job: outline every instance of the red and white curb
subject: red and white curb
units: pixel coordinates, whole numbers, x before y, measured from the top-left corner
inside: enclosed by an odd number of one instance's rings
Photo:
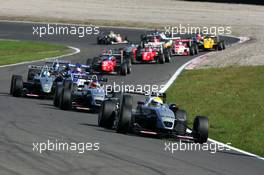
[[[199,65],[199,64],[210,56],[217,53],[218,52],[209,52],[209,53],[202,55],[191,60],[186,63],[180,67],[163,87],[159,92],[162,93],[164,93],[173,83],[184,69],[188,69],[189,70],[193,69]],[[215,143],[219,145],[229,149],[249,156],[252,157],[262,160],[264,160],[264,157],[259,156],[245,151],[231,146],[217,141],[209,138],[208,141],[211,142]],[[233,44],[229,45],[229,47],[235,45],[243,43],[249,40],[251,38],[247,37],[238,37],[239,41]],[[187,132],[191,133],[191,130],[187,129]]]

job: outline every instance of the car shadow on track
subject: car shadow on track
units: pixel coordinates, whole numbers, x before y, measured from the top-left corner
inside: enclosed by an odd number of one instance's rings
[[[0,92],[0,96],[10,96],[11,98],[11,95],[9,93],[5,92]]]
[[[87,126],[94,127],[98,127],[96,128],[100,127],[96,124],[84,123],[79,123],[79,125]]]
[[[67,110],[69,112],[80,113],[95,114],[95,115],[98,114],[96,111],[81,109],[73,109],[71,110]],[[64,111],[66,110],[61,110],[62,109],[55,107],[53,104],[41,103],[36,104],[42,106],[45,108],[50,109],[52,109]]]

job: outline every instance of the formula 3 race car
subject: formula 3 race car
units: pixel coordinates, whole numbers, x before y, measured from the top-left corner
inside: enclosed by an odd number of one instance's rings
[[[73,109],[88,110],[93,111],[95,112],[99,110],[102,104],[106,97],[106,93],[102,86],[101,85],[102,82],[107,82],[107,78],[99,78],[95,75],[88,75],[78,74],[80,75],[74,74],[76,75],[72,75],[72,78],[64,80],[63,84],[61,84],[56,87],[54,99],[53,103],[55,107],[58,107],[63,110],[69,110]]]
[[[171,51],[172,55],[173,55],[187,56],[192,55],[190,56],[198,54],[199,51],[198,46],[192,39],[175,39],[177,40],[173,40],[172,48]]]
[[[112,31],[110,31],[110,32],[106,34],[102,32],[97,38],[97,44],[123,44],[128,43],[128,41],[127,37],[123,37],[119,34],[115,33]]]
[[[165,48],[163,44],[161,43],[154,43],[156,44],[150,43],[148,43],[143,45],[143,48],[141,45],[135,46],[137,45],[131,45],[124,48],[125,56],[126,54],[128,58],[130,58],[132,64],[139,63],[158,63],[163,64],[166,62],[170,62],[171,60],[171,52],[169,48]]]
[[[124,133],[131,132],[139,134],[160,136],[193,141],[201,144],[207,142],[208,136],[208,118],[203,116],[196,116],[194,120],[193,128],[191,133],[186,133],[187,125],[187,114],[185,110],[180,109],[174,104],[167,104],[161,99],[160,95],[150,96],[146,98],[145,102],[139,102],[135,110],[132,109],[132,96],[126,94],[122,94],[119,99],[111,99],[104,101],[104,102],[98,116],[98,126],[110,129],[115,129],[119,133]],[[163,99],[166,98],[164,93],[163,95]]]
[[[24,82],[22,76],[18,75],[13,75],[11,79],[10,94],[16,97],[26,96],[31,97],[39,97],[43,98],[46,97],[48,98],[53,96],[55,88],[58,83],[62,82],[63,78],[63,73],[64,65],[70,63],[67,61],[55,60],[53,61],[47,61],[43,66],[35,65],[29,65],[28,67],[28,71],[27,80],[28,81]]]
[[[203,40],[199,42],[201,43],[199,44],[198,45],[199,49],[203,51],[212,50],[225,50],[226,46],[225,41],[222,39],[221,39],[219,35],[215,36],[216,35],[205,35],[204,37],[203,35]]]
[[[124,76],[131,73],[132,69],[131,60],[126,57],[122,49],[107,49],[103,51],[103,52],[99,57],[95,57],[92,59],[87,59],[87,65],[89,65],[93,73],[112,74],[119,74],[123,76]]]

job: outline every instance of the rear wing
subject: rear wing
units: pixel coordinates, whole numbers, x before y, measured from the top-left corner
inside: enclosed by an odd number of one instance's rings
[[[45,64],[43,65],[29,65],[28,68],[29,69],[41,70],[42,68],[46,67],[51,70],[55,68],[53,66],[57,64],[61,66],[72,63],[69,61],[64,60],[52,59],[45,59]]]
[[[106,49],[102,50],[102,54],[100,55],[105,55],[109,56],[113,55],[114,56],[123,55],[123,48],[118,48],[120,49]]]
[[[169,37],[167,36],[163,33],[161,33],[160,36],[162,39],[167,41],[170,40],[178,40],[182,38],[180,37]]]
[[[163,49],[163,44],[165,43],[161,42],[159,44],[150,42],[149,42],[144,44],[144,48],[149,47],[156,49]]]
[[[155,92],[145,91],[136,91],[126,90],[123,92],[121,93],[125,93],[139,95],[154,97],[160,97],[165,99],[167,98],[166,93]]]
[[[46,59],[45,62],[47,64],[56,64],[54,63],[61,64],[71,64],[71,61],[65,60],[51,59]]]
[[[71,64],[71,61],[63,60],[53,59],[49,59],[45,61],[45,64],[53,67],[56,69],[58,69],[60,67],[64,67],[68,64]]]
[[[54,68],[49,66],[43,65],[45,66],[33,65],[28,65],[28,69],[29,69],[33,70],[31,69],[37,70],[41,70],[45,67],[47,69],[51,70]]]
[[[118,49],[107,49],[103,50],[101,56],[113,56],[120,57],[121,61],[121,64],[124,60],[124,49],[122,48]]]
[[[90,68],[90,66],[88,65],[81,64],[81,68]],[[76,64],[70,64],[68,65],[72,68],[75,68],[76,66]]]

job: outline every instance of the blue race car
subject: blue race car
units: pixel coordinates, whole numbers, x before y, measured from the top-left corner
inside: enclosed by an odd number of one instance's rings
[[[97,111],[100,109],[101,105],[105,99],[106,93],[104,89],[101,85],[102,82],[107,82],[107,78],[99,78],[95,75],[90,75],[89,72],[82,71],[81,68],[87,69],[88,67],[86,65],[76,66],[71,65],[71,68],[75,67],[72,71],[68,71],[68,78],[65,79],[62,84],[61,84],[56,87],[54,99],[54,106],[58,107],[64,110],[76,109],[80,109],[93,111]]]
[[[18,75],[13,75],[11,79],[10,94],[16,97],[26,96],[29,97],[51,97],[54,95],[54,91],[57,84],[61,83],[63,79],[63,73],[64,65],[70,63],[67,61],[58,60],[55,60],[51,61],[46,61],[44,65],[30,65],[28,66],[28,70],[27,81],[23,81],[23,80],[22,76]]]
[[[174,104],[166,104],[166,94],[160,94],[152,95],[146,98],[145,102],[139,101],[137,106],[135,110],[132,109],[132,96],[126,94],[122,94],[119,99],[111,99],[104,101],[100,112],[98,118],[98,125],[110,129],[114,129],[120,133],[124,133],[131,132],[139,134],[146,134],[151,135],[171,137],[179,139],[190,140],[201,144],[207,142],[208,134],[208,118],[203,116],[196,116],[191,133],[186,133],[187,127],[187,114],[185,110],[180,109]]]

